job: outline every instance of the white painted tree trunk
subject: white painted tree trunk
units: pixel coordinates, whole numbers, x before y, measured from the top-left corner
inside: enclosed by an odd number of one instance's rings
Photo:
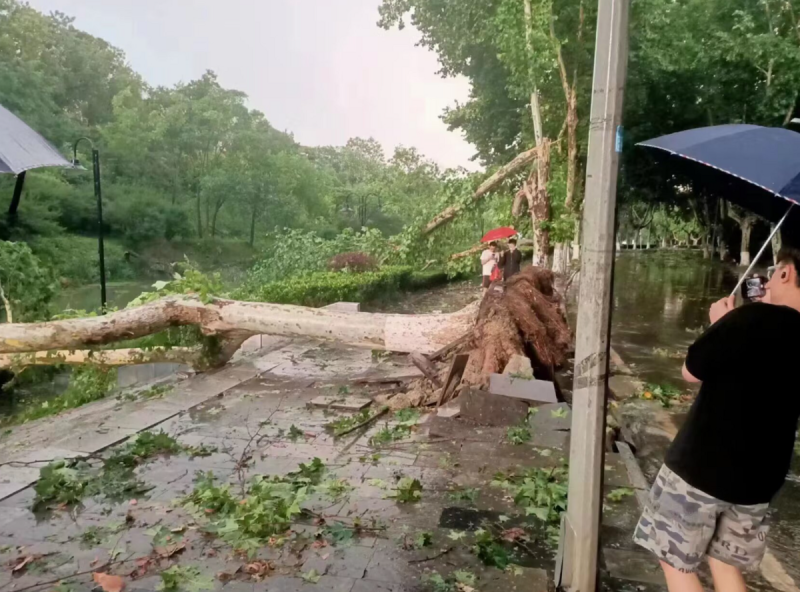
[[[96,317],[37,323],[0,324],[0,354],[19,354],[57,350],[70,350],[137,338],[179,325],[198,325],[204,335],[219,337],[219,342],[205,353],[207,366],[223,365],[249,336],[267,334],[290,337],[307,337],[373,349],[407,352],[431,353],[452,342],[471,330],[477,317],[477,305],[471,305],[455,313],[418,315],[359,313],[344,313],[298,306],[216,299],[206,305],[195,297],[167,297],[152,303]],[[49,354],[38,354],[40,360]]]

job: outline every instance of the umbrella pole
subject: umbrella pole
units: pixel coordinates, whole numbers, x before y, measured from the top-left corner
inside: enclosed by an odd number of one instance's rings
[[[731,294],[731,296],[735,295],[743,283],[760,259],[767,246],[778,231],[788,216],[795,204],[790,204],[790,205],[786,212],[781,219],[775,226],[747,269],[741,276]]]

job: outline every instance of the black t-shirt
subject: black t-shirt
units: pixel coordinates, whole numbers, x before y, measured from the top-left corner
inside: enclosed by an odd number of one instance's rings
[[[785,306],[755,303],[731,311],[711,327],[689,348],[686,363],[687,370],[703,383],[685,422],[666,455],[666,465],[691,485],[712,496],[729,503],[749,505],[769,502],[783,484],[790,465],[800,409],[800,312]]]
[[[507,251],[503,253],[501,263],[504,273],[504,279],[508,279],[520,271],[522,257],[521,253],[517,248],[513,251]]]

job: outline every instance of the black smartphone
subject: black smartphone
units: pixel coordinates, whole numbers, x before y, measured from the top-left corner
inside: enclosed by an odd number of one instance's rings
[[[766,285],[768,280],[765,277],[756,275],[750,278],[745,279],[741,286],[741,294],[743,299],[750,301],[762,298],[766,295]]]

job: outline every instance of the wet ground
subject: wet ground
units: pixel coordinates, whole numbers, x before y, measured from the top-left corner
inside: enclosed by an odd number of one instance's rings
[[[718,262],[703,261],[700,251],[625,251],[617,257],[615,269],[614,314],[612,321],[612,344],[643,382],[675,385],[683,390],[687,388],[680,373],[686,349],[708,324],[707,314],[710,304],[730,293],[737,280],[736,269]],[[800,584],[800,461],[796,455],[791,472],[783,489],[774,502],[774,519],[769,541],[770,549],[795,583]],[[654,434],[646,452],[649,458],[644,460],[645,472],[651,479],[670,441]],[[672,433],[682,424],[687,409],[687,405],[676,405],[668,410],[667,420],[673,424]],[[764,583],[752,582],[760,588]],[[748,477],[743,470],[743,480]]]
[[[274,590],[389,591],[552,590],[555,547],[551,534],[565,490],[558,489],[569,445],[569,410],[543,408],[530,419],[531,440],[515,445],[507,442],[507,429],[475,426],[425,413],[417,417],[387,416],[337,439],[325,427],[350,413],[306,406],[317,396],[374,395],[392,392],[394,384],[363,385],[353,379],[407,372],[402,358],[374,358],[369,351],[323,346],[309,342],[275,342],[271,351],[211,374],[190,378],[154,401],[101,401],[64,415],[17,428],[4,440],[4,464],[0,470],[0,586],[2,590],[53,590],[90,591],[94,572],[122,577],[129,590],[155,590],[169,574],[189,574],[189,583],[224,590]],[[183,446],[216,447],[209,456],[193,457],[186,452],[143,459],[134,471],[144,489],[111,502],[99,494],[73,504],[50,502],[34,507],[36,492],[25,484],[38,478],[42,462],[58,456],[90,455],[87,463],[97,469],[140,430],[171,435]],[[291,482],[293,473],[311,465],[319,458],[320,478],[285,525],[262,537],[249,555],[238,552],[230,537],[245,523],[263,525],[261,511],[237,523],[215,523],[222,505],[201,511],[185,504],[186,496],[196,490],[198,471],[212,471],[221,486],[228,485],[233,500],[247,500],[242,493],[256,474]],[[631,547],[629,535],[636,517],[636,506],[625,468],[615,453],[606,458],[607,507],[601,563],[612,589],[634,589],[630,566],[650,559]],[[408,427],[398,439],[381,443],[371,440],[402,424]],[[655,578],[652,560],[647,571],[636,571],[636,577]],[[535,504],[520,491],[523,484],[529,496],[541,492]]]

